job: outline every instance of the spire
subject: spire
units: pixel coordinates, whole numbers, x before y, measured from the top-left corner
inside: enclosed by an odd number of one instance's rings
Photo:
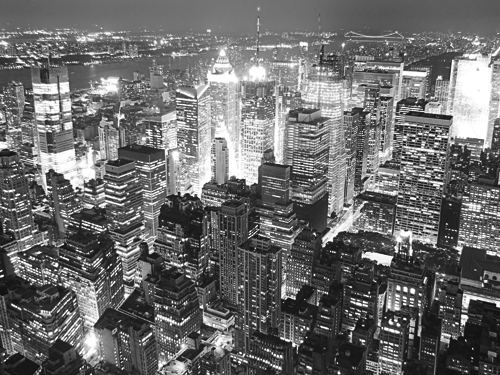
[[[260,17],[258,14],[257,21],[257,38],[256,53],[257,63],[259,66],[259,53],[260,35]],[[258,6],[257,11],[260,12],[260,7],[259,8]]]

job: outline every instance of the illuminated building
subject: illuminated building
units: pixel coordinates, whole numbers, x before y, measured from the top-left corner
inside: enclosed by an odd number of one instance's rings
[[[429,77],[429,71],[404,70],[403,73],[401,98],[403,99],[411,97],[424,98],[427,96],[428,89],[427,84]]]
[[[400,101],[396,104],[396,108],[394,129],[392,149],[392,158],[394,162],[399,163],[401,162],[402,143],[403,133],[403,128],[405,121],[405,115],[411,111],[416,112],[425,112],[428,102],[422,99],[412,98],[407,98]]]
[[[87,371],[90,367],[84,359],[79,355],[74,346],[59,339],[48,349],[48,358],[43,363],[43,370],[44,375],[78,375]]]
[[[460,199],[448,196],[449,197],[443,197],[441,209],[439,232],[438,241],[438,245],[445,247],[455,247],[458,245],[460,224],[461,216],[461,212],[463,201]]]
[[[188,337],[191,333],[200,331],[202,316],[202,312],[199,307],[199,303],[194,282],[189,279],[175,268],[163,271],[159,279],[155,285],[154,297],[155,319],[155,334],[157,342],[158,353],[161,359],[168,359],[177,353],[187,341]]]
[[[462,207],[460,215],[460,228],[458,232],[458,241],[461,246],[468,246],[483,249],[492,255],[499,255],[497,239],[500,233],[500,187],[496,185],[496,178],[480,177],[478,183],[469,183],[465,190],[462,202]]]
[[[292,198],[294,202],[294,209],[297,214],[298,219],[307,221],[311,227],[322,233],[326,228],[328,213],[328,174],[329,140],[332,123],[330,119],[321,117],[321,111],[312,109],[298,109],[289,112],[285,129],[283,164],[292,166]]]
[[[218,255],[219,273],[219,288],[222,301],[227,302],[233,305],[238,305],[238,288],[239,284],[238,273],[238,247],[248,240],[248,210],[244,202],[236,200],[232,200],[222,203],[220,210],[216,214],[215,223],[212,223],[212,238],[214,250]]]
[[[201,195],[202,185],[210,180],[210,154],[212,141],[211,128],[211,116],[210,93],[208,84],[195,87],[181,87],[177,89],[176,96],[177,130],[177,144],[180,151],[184,156],[186,165],[187,177],[190,181],[186,191],[180,190],[181,194],[187,193]]]
[[[343,210],[344,200],[346,173],[346,165],[345,161],[346,155],[345,132],[342,123],[343,108],[345,104],[345,81],[341,79],[339,75],[323,58],[323,51],[322,51],[318,65],[313,65],[310,71],[305,91],[303,94],[303,103],[306,108],[313,108],[320,109],[323,116],[327,118],[331,119],[330,130],[329,161],[328,176],[329,208],[328,212],[338,214]]]
[[[177,136],[176,113],[175,109],[173,107],[171,110],[164,114],[152,117],[147,117],[144,121],[148,138],[147,145],[157,149],[162,149],[166,152],[177,147]]]
[[[209,248],[209,234],[207,229],[208,223],[207,224],[208,216],[201,203],[199,198],[188,195],[182,196],[176,195],[172,195],[166,198],[165,205],[161,206],[161,211],[159,215],[159,225],[157,233],[157,238],[154,244],[154,249],[156,253],[160,254],[171,267],[175,266],[183,270],[186,276],[197,284],[201,279],[208,266]]]
[[[313,328],[313,322],[316,316],[316,307],[302,300],[288,298],[281,301],[281,309],[279,331],[280,338],[286,341],[292,342],[296,347],[303,343],[307,333]]]
[[[344,111],[343,116],[342,124],[344,128],[346,154],[345,152],[346,162],[346,173],[344,187],[344,204],[352,204],[355,193],[355,174],[357,162],[358,133],[359,119],[359,113],[355,111]]]
[[[33,234],[35,227],[29,194],[29,182],[24,172],[24,168],[20,161],[18,154],[12,151],[6,150],[0,151],[0,222],[3,233],[7,233],[12,234],[18,244],[19,251],[24,251],[33,245],[34,238]]]
[[[490,65],[490,57],[479,54],[471,54],[456,58],[452,62],[450,77],[449,89],[448,106],[447,113],[453,117],[454,126],[452,136],[464,138],[479,138],[487,141],[488,129],[489,102],[491,91],[491,82],[492,74]]]
[[[157,65],[155,59],[153,59],[152,67],[150,67],[150,80],[151,88],[154,90],[164,89],[165,87],[164,82],[163,65]]]
[[[81,176],[78,175],[74,145],[69,79],[67,67],[33,67],[32,72],[32,78],[35,114],[42,179],[44,187],[46,186],[45,175],[51,169],[58,173],[62,174],[75,186],[82,186]]]
[[[355,209],[360,208],[360,214],[352,225],[357,230],[361,230],[386,234],[390,236],[393,232],[397,198],[393,195],[389,195],[368,191],[357,196],[355,203]]]
[[[81,206],[77,200],[75,191],[70,181],[65,178],[63,174],[58,173],[51,169],[48,172],[46,176],[46,190],[50,199],[53,217],[55,222],[56,238],[65,238],[71,215],[80,210]]]
[[[410,326],[410,320],[409,316],[400,312],[387,311],[383,318],[379,337],[380,342],[379,357],[379,366],[382,373],[386,373],[390,375],[399,375],[403,374],[406,360],[408,355],[408,346]]]
[[[366,190],[367,185],[369,181],[368,168],[369,142],[370,113],[362,108],[356,107],[346,114],[353,124],[357,120],[356,151],[356,162],[354,168],[354,195],[356,196]],[[350,177],[348,182],[351,183]],[[351,176],[352,174],[352,170],[350,170]]]
[[[31,360],[41,364],[48,356],[49,347],[59,339],[66,341],[71,344],[80,347],[83,336],[83,327],[75,294],[63,286],[56,286],[48,284],[43,286],[33,286],[17,276],[4,279],[2,287],[8,315],[8,323],[1,320],[2,329],[8,331],[8,341],[2,343],[10,354],[17,352],[22,353]]]
[[[490,143],[492,139],[495,125],[500,118],[500,57],[497,51],[497,54],[493,56],[490,63],[491,73],[491,90],[489,102],[489,114],[487,134],[486,136],[485,143],[488,146],[492,146]]]
[[[441,318],[442,324],[440,335],[441,341],[446,344],[449,344],[451,338],[456,339],[461,335],[461,328],[463,292],[459,287],[459,282],[458,277],[453,280],[449,280],[442,286],[438,296],[440,304],[439,305],[439,318]]]
[[[71,290],[76,294],[80,311],[84,326],[87,331],[92,331],[95,323],[108,307],[116,307],[121,303],[124,297],[123,276],[121,263],[117,257],[113,242],[104,235],[96,235],[91,232],[82,232],[69,237],[59,251],[60,277],[60,283],[65,287]]]
[[[299,61],[289,60],[270,60],[270,70],[269,75],[272,80],[277,82],[281,86],[285,87],[291,90],[299,90],[299,84],[300,78],[299,72],[300,66]]]
[[[31,284],[38,286],[48,285],[58,285],[59,281],[59,259],[58,248],[37,245],[30,249],[19,254],[19,268],[18,275]]]
[[[238,269],[237,279],[238,285],[238,317],[236,321],[236,346],[247,354],[250,348],[252,335],[256,332],[267,332],[272,328],[278,328],[280,321],[281,300],[282,292],[282,249],[273,245],[268,238],[258,235],[249,239],[238,247],[236,264]]]
[[[397,196],[398,192],[400,168],[399,164],[393,161],[388,161],[381,165],[380,164],[378,172],[375,176],[374,183],[371,188],[370,191],[387,195],[393,196]]]
[[[186,159],[179,149],[180,148],[176,148],[168,150],[167,165],[167,195],[176,194],[180,193],[181,194],[188,192],[190,184],[188,176],[188,167]]]
[[[262,157],[265,151],[272,150],[274,146],[276,101],[273,95],[274,86],[274,82],[262,80],[242,81],[242,87],[243,93],[241,113],[242,117],[241,124],[241,134],[240,143],[241,147],[240,162],[240,169],[242,172],[242,176],[250,185],[258,182],[258,169],[262,162]]]
[[[104,181],[100,178],[92,179],[84,183],[84,191],[82,203],[84,208],[90,209],[96,207],[101,208],[105,208],[105,202]]]
[[[356,56],[356,58],[353,75],[353,99],[356,98],[355,93],[357,86],[364,84],[377,83],[385,88],[383,95],[393,96],[395,101],[403,100],[402,93],[404,62],[399,59],[395,61],[382,61],[373,59],[373,57],[360,56]],[[355,102],[354,105],[360,106],[364,100],[360,97],[359,102]]]
[[[261,196],[257,203],[256,211],[260,214],[260,234],[269,238],[272,244],[282,249],[283,263],[282,281],[283,295],[286,293],[286,269],[291,249],[295,239],[300,232],[302,228],[298,227],[298,221],[296,213],[294,211],[294,204],[291,198],[291,167],[289,166],[270,163],[263,163],[259,169],[259,185]]]
[[[229,178],[229,151],[226,140],[223,138],[215,138],[212,144],[211,158],[211,162],[212,176],[211,181],[215,182],[218,184],[222,184],[226,183]]]
[[[296,295],[303,286],[312,284],[312,273],[314,261],[319,260],[319,255],[321,248],[321,236],[316,232],[306,228],[296,237],[292,246],[290,253],[290,258],[287,267],[287,274],[286,295],[295,298]]]
[[[67,228],[67,235],[78,233],[80,230],[84,230],[97,233],[105,233],[108,229],[108,222],[103,209],[94,208],[92,209],[83,209],[75,213],[70,216]]]
[[[274,144],[274,151],[277,163],[283,163],[285,136],[285,132],[287,117],[290,111],[302,107],[302,102],[301,93],[297,91],[291,91],[278,85],[277,87],[278,96],[276,104],[276,110]]]
[[[100,156],[100,160],[114,160],[118,158],[118,149],[120,146],[120,130],[115,127],[112,122],[108,122],[102,119],[98,127],[99,138]]]
[[[450,81],[448,80],[443,79],[443,75],[442,77],[441,75],[436,78],[435,84],[434,99],[435,100],[441,105],[442,110],[442,114],[449,114],[448,111],[448,105],[449,85]]]
[[[239,175],[240,147],[240,84],[230,63],[223,48],[212,68],[208,73],[208,80],[210,88],[211,104],[211,137],[224,137],[228,143],[229,161],[229,173],[232,175]]]
[[[442,320],[430,313],[424,317],[420,338],[419,359],[424,365],[428,366],[427,373],[430,375],[436,374],[436,369],[438,361],[441,343],[440,339]]]
[[[330,338],[335,338],[340,333],[342,314],[342,286],[339,287],[340,284],[333,282],[330,285],[327,293],[323,294],[319,300],[317,315],[316,325],[314,329],[314,332],[319,335]]]
[[[148,321],[133,317],[117,310],[108,308],[96,323],[94,327],[98,342],[98,349],[99,357],[108,363],[128,372],[134,369],[141,375],[156,375],[158,368],[158,360],[156,342],[153,326]]]
[[[439,115],[416,112],[409,112],[405,117],[405,121],[402,127],[402,141],[401,166],[394,232],[411,231],[416,238],[433,243],[437,243],[441,208],[441,202],[445,184],[447,184],[450,147],[450,136],[452,124],[452,117],[444,115]]]
[[[499,118],[494,121],[494,123],[492,133],[491,143],[491,147],[492,151],[494,151],[498,152],[500,149],[500,118]]]
[[[105,185],[106,209],[109,230],[111,239],[115,242],[116,252],[121,259],[123,271],[123,278],[127,294],[131,293],[134,283],[134,276],[137,266],[137,261],[140,255],[139,244],[144,232],[144,227],[142,209],[143,205],[142,188],[136,171],[135,162],[130,160],[119,159],[106,163],[106,173],[104,177]]]
[[[247,355],[250,367],[254,369],[254,371],[271,369],[275,371],[280,371],[284,373],[293,373],[293,350],[292,343],[283,340],[275,336],[260,332],[255,332],[251,335],[249,352]]]
[[[118,153],[119,159],[131,160],[135,162],[135,170],[138,176],[138,181],[142,188],[142,209],[144,216],[146,233],[145,231],[146,239],[152,242],[156,236],[156,232],[158,228],[158,216],[166,194],[166,174],[165,153],[163,149],[159,149],[135,144],[119,148]]]
[[[245,179],[238,179],[233,176],[224,184],[208,183],[203,186],[201,200],[204,206],[219,207],[226,201],[234,199],[238,200],[243,199],[250,211],[254,211],[256,198],[255,184],[253,187],[247,185]]]
[[[395,119],[394,114],[394,101],[393,97],[387,96],[381,96],[379,109],[380,113],[381,131],[380,137],[379,164],[381,165],[391,158],[392,154],[394,127],[394,123]]]
[[[356,269],[352,277],[344,284],[343,301],[342,331],[346,332],[354,330],[359,319],[364,319],[368,318],[378,321],[378,292],[379,288],[377,283],[374,279],[374,266],[366,265]]]
[[[7,86],[3,88],[3,102],[6,107],[6,120],[9,131],[11,127],[16,128],[21,124],[21,120],[23,116],[24,109],[25,103],[25,92],[23,84],[19,82],[12,81],[7,84]]]

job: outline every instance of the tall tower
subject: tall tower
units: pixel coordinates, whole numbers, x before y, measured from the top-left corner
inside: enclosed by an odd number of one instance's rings
[[[211,123],[210,93],[208,84],[195,87],[181,87],[177,89],[176,98],[177,122],[177,140],[178,146],[184,157],[190,183],[188,187],[188,191],[181,191],[181,193],[189,193],[201,196],[202,185],[210,181],[210,153],[212,140]]]
[[[98,128],[99,139],[100,153],[100,160],[114,160],[118,158],[118,152],[120,136],[118,128],[115,128],[112,122],[108,122],[102,119]]]
[[[32,68],[32,78],[35,114],[41,169],[41,173],[43,177],[51,169],[64,175],[75,186],[83,186],[83,181],[77,172],[76,157],[74,146],[73,129],[68,71],[66,67],[56,67],[47,66]],[[46,180],[42,177],[42,182],[46,188]]]
[[[158,217],[166,195],[166,173],[165,150],[135,144],[123,147],[117,150],[119,159],[131,160],[135,162],[135,169],[139,179],[139,183],[142,187],[142,210],[144,215],[146,231],[145,233],[147,241],[152,244],[156,236],[156,232],[158,228]]]
[[[321,111],[316,109],[299,109],[289,111],[285,131],[284,164],[292,166],[292,192],[295,211],[300,219],[309,222],[311,227],[322,233],[326,228],[328,213],[328,174],[329,142],[332,120],[321,116]]]
[[[324,49],[322,47],[318,64],[312,66],[310,70],[308,80],[303,97],[303,103],[306,108],[311,108],[320,109],[323,116],[331,119],[330,132],[329,163],[328,175],[329,185],[329,211],[338,214],[342,211],[344,202],[344,189],[346,172],[345,151],[345,135],[344,128],[342,124],[342,118],[345,99],[345,81],[341,79],[339,74],[332,65],[324,61]]]
[[[500,117],[500,57],[498,54],[500,51],[500,47],[492,58],[490,65],[491,69],[491,90],[489,106],[489,116],[488,123],[487,136],[485,142],[487,147],[491,145],[495,123]]]
[[[33,244],[34,220],[29,197],[29,183],[24,173],[24,170],[17,153],[7,150],[2,150],[0,153],[0,220],[3,232],[12,234],[18,242],[19,251],[27,251]]]
[[[127,294],[132,293],[134,286],[134,276],[137,268],[137,264],[140,254],[140,250],[139,246],[144,234],[144,228],[142,208],[143,204],[142,190],[136,170],[134,161],[121,159],[117,159],[106,164],[106,173],[104,177],[105,185],[105,189],[106,211],[108,219],[108,225],[111,238],[115,241],[116,251],[121,260],[123,267],[123,279]]]
[[[212,137],[224,137],[228,143],[229,159],[229,171],[230,175],[239,175],[238,167],[240,152],[239,148],[240,144],[240,84],[230,63],[223,48],[212,68],[208,73],[208,81],[210,86],[211,104],[211,127]]]
[[[212,144],[211,160],[212,176],[211,180],[214,181],[218,184],[222,184],[226,183],[229,178],[229,165],[230,159],[228,145],[224,138],[215,138]]]
[[[413,112],[409,112],[405,117],[405,121],[402,126],[402,139],[401,168],[396,210],[395,227],[395,233],[412,231],[413,237],[436,243],[438,236],[442,196],[448,176],[448,164],[452,123],[452,116]]]

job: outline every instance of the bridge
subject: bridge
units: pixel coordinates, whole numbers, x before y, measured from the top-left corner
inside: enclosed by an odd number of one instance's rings
[[[377,40],[382,41],[384,41],[388,39],[398,39],[404,42],[405,38],[403,35],[396,31],[388,34],[382,35],[366,35],[358,33],[353,31],[349,31],[344,35],[346,38],[355,39],[365,39],[377,41]]]

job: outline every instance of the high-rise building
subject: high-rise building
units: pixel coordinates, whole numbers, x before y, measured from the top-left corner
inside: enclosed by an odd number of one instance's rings
[[[386,373],[390,375],[399,375],[403,374],[406,360],[408,356],[408,344],[410,329],[410,320],[409,316],[400,312],[387,311],[383,318],[379,337],[380,342],[379,355],[379,367],[382,373]]]
[[[468,246],[483,249],[492,255],[500,255],[497,243],[497,239],[500,234],[500,220],[499,215],[500,211],[500,187],[495,185],[496,179],[494,178],[480,177],[477,183],[469,183],[464,193],[460,218],[460,227],[458,233],[458,239],[461,246]]]
[[[6,107],[6,120],[9,131],[12,128],[16,129],[20,129],[21,121],[23,115],[25,103],[25,90],[23,84],[19,82],[12,81],[8,83],[6,87],[3,88],[3,101]]]
[[[490,63],[491,73],[491,90],[489,102],[489,107],[488,126],[487,133],[485,141],[486,147],[491,146],[491,142],[493,135],[494,127],[497,120],[500,119],[500,56],[497,51],[496,55],[493,56]]]
[[[32,78],[35,114],[42,179],[42,184],[46,186],[45,174],[52,169],[56,172],[62,174],[75,186],[83,185],[83,181],[77,172],[76,157],[74,146],[69,79],[67,67],[54,67],[47,66],[32,68]]]
[[[356,126],[357,133],[356,138],[356,161],[354,167],[354,195],[356,196],[366,190],[366,188],[369,182],[368,167],[368,159],[370,148],[369,149],[370,121],[371,113],[362,108],[356,107],[346,114],[348,115],[349,122]],[[351,183],[350,178],[347,182]],[[352,174],[351,169],[350,172]]]
[[[292,167],[292,198],[294,202],[294,209],[299,219],[307,221],[311,227],[321,232],[325,231],[328,214],[328,178],[329,139],[332,123],[330,119],[321,117],[321,111],[313,109],[298,109],[289,112],[285,130],[283,163]]]
[[[43,374],[48,375],[77,375],[84,373],[90,369],[90,366],[76,350],[74,346],[65,341],[59,339],[48,349],[48,358],[43,363]]]
[[[359,113],[355,111],[344,111],[342,124],[344,128],[346,152],[346,176],[344,186],[344,204],[352,204],[355,194],[355,180],[357,160],[358,135],[359,117]]]
[[[444,77],[440,75],[436,78],[435,85],[434,98],[437,102],[441,104],[441,108],[442,114],[449,114],[448,111],[448,105],[449,85],[450,81],[442,78]]]
[[[53,285],[58,285],[59,281],[59,255],[57,247],[39,246],[35,246],[30,249],[19,254],[19,271],[16,273],[25,280],[34,285],[39,286],[43,286],[48,284]]]
[[[262,332],[254,332],[249,340],[249,345],[248,354],[250,369],[251,367],[256,374],[259,370],[264,371],[271,369],[271,371],[276,372],[293,373],[293,350],[292,343],[281,339],[273,335]]]
[[[330,127],[328,179],[329,183],[329,212],[338,214],[343,210],[346,173],[346,168],[345,155],[346,151],[344,126],[342,124],[342,117],[345,104],[346,96],[345,86],[346,82],[332,66],[323,60],[322,54],[319,63],[310,69],[308,80],[305,91],[303,95],[303,103],[306,108],[313,108],[320,109],[323,116],[332,120]]]
[[[142,191],[142,187],[139,182],[139,178],[136,172],[135,162],[130,160],[119,159],[106,163],[106,173],[104,177],[105,185],[106,210],[110,235],[115,243],[117,253],[121,259],[123,271],[123,278],[128,294],[132,291],[134,283],[134,276],[137,266],[137,261],[140,254],[139,245],[144,233],[144,227],[142,209],[143,204]]]
[[[208,73],[208,80],[210,87],[211,104],[212,108],[211,113],[211,128],[212,138],[217,137],[222,137],[226,139],[229,156],[229,173],[232,175],[239,175],[240,145],[240,85],[233,68],[230,63],[223,49],[222,48],[215,63]]]
[[[158,361],[156,341],[154,333],[154,329],[148,321],[134,317],[112,308],[108,308],[96,323],[94,327],[97,339],[99,343],[98,348],[99,357],[108,363],[128,372],[135,370],[141,375],[156,375],[158,368]]]
[[[106,204],[105,202],[104,181],[100,177],[96,179],[92,179],[84,183],[84,192],[82,200],[83,208],[91,209],[95,207],[104,208]]]
[[[11,353],[17,352],[21,353],[31,360],[41,364],[48,356],[50,347],[59,338],[80,347],[83,336],[83,327],[76,296],[72,291],[62,286],[57,286],[48,284],[44,286],[33,286],[17,276],[12,276],[3,280],[2,291],[2,296],[5,300],[8,317],[8,321],[3,320],[0,322],[2,330],[9,333],[2,338],[2,345]],[[7,342],[3,341],[5,337]]]
[[[189,279],[175,268],[163,271],[159,279],[154,286],[155,330],[159,359],[168,359],[175,355],[182,347],[186,342],[188,337],[191,333],[200,331],[202,316],[202,312],[199,307],[199,302],[194,282]]]
[[[362,56],[356,56],[354,64],[352,91],[353,99],[356,99],[356,88],[364,84],[377,83],[384,87],[383,95],[393,96],[396,102],[403,99],[402,94],[404,63],[400,58],[396,58],[393,62],[389,60],[385,61],[377,60],[372,57]],[[358,97],[359,102],[354,102],[353,105],[360,106],[363,102],[362,97]]]
[[[409,97],[426,98],[428,91],[427,85],[429,77],[429,71],[425,70],[420,71],[414,70],[404,70],[403,74],[401,98],[404,99]]]
[[[500,149],[500,118],[497,118],[494,122],[493,127],[491,140],[491,144],[490,145],[492,150],[498,152]]]
[[[395,223],[395,234],[404,231],[411,231],[416,238],[436,243],[438,238],[441,204],[444,188],[448,178],[449,153],[450,147],[450,136],[452,125],[452,116],[429,114],[418,112],[409,112],[405,117],[405,121],[402,127],[402,138],[401,169]]]
[[[463,138],[478,138],[487,141],[488,130],[489,102],[491,91],[491,84],[492,74],[490,65],[490,56],[486,56],[479,54],[470,54],[455,58],[452,62],[450,77],[447,113],[452,116],[454,125],[452,136]]]
[[[80,202],[77,200],[76,193],[70,181],[65,178],[63,174],[58,173],[51,169],[47,173],[45,177],[46,183],[46,189],[51,203],[52,213],[54,220],[56,234],[56,238],[65,238],[71,215],[79,211],[81,208]]]
[[[92,331],[96,322],[108,307],[116,307],[123,301],[124,295],[122,266],[117,257],[113,241],[104,234],[97,236],[91,232],[82,232],[69,237],[59,251],[60,275],[60,282],[65,287],[76,293],[81,316],[86,330]]]
[[[172,108],[165,113],[158,116],[150,117],[146,118],[144,122],[146,128],[146,132],[148,136],[147,145],[157,149],[164,149],[166,154],[168,151],[177,147],[177,134],[176,113],[175,108]]]
[[[181,87],[177,89],[176,96],[177,130],[177,144],[180,151],[184,156],[189,184],[186,191],[181,191],[181,194],[188,193],[201,195],[202,185],[210,180],[210,154],[212,141],[213,137],[211,131],[211,116],[210,91],[208,85],[201,85],[196,87]]]
[[[244,202],[236,200],[231,200],[223,203],[220,209],[216,214],[216,221],[212,226],[212,239],[215,252],[219,255],[219,284],[220,296],[223,301],[234,305],[238,305],[238,289],[239,285],[238,272],[238,247],[248,240],[248,210]]]
[[[18,244],[19,251],[24,251],[30,248],[33,244],[33,233],[35,229],[34,220],[29,195],[29,183],[28,179],[25,175],[23,166],[20,161],[19,156],[15,151],[3,150],[0,153],[0,221],[3,233],[8,233],[13,235]]]
[[[276,105],[276,111],[274,145],[274,151],[277,163],[283,163],[285,136],[285,131],[288,113],[291,111],[302,107],[302,101],[301,92],[297,91],[291,91],[281,86],[277,86],[276,90],[278,94]]]
[[[131,160],[135,162],[135,170],[138,176],[138,181],[142,188],[142,209],[145,221],[146,236],[146,240],[151,243],[154,241],[158,227],[158,218],[162,204],[164,203],[166,194],[166,175],[165,150],[135,144],[119,148],[118,155],[119,159]]]
[[[211,159],[211,164],[212,176],[211,181],[215,182],[218,184],[222,184],[226,183],[229,178],[229,151],[226,139],[222,138],[215,138],[212,144]]]
[[[272,150],[274,146],[276,101],[273,94],[274,86],[274,81],[257,80],[255,81],[246,81],[242,82],[242,93],[243,91],[241,114],[241,132],[240,143],[241,147],[240,162],[240,169],[243,177],[250,185],[258,182],[258,169],[262,162],[263,153],[268,150]]]
[[[268,238],[258,235],[248,240],[238,247],[238,256],[237,260],[238,274],[238,315],[236,325],[237,329],[236,336],[236,346],[244,352],[248,352],[250,348],[250,342],[253,334],[257,332],[267,333],[271,328],[279,328],[281,304],[282,257],[280,248],[272,245]]]
[[[103,119],[99,124],[98,131],[99,136],[100,158],[102,160],[114,160],[118,158],[118,149],[120,146],[120,130],[116,128],[112,121],[110,122]]]
[[[395,116],[394,118],[395,111],[394,98],[389,96],[381,96],[379,109],[380,113],[380,124],[381,130],[380,139],[379,164],[382,165],[391,158],[392,154],[394,127]]]

